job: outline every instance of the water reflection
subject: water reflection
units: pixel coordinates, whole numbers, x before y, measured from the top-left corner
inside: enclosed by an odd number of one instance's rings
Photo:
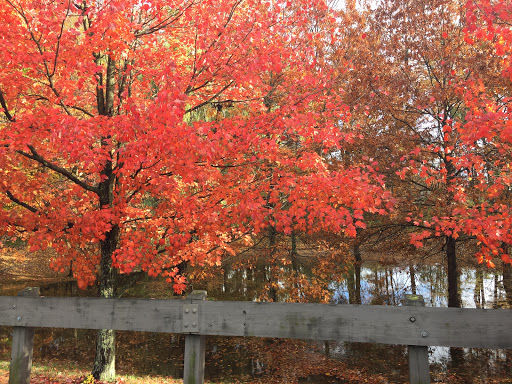
[[[333,285],[333,301],[340,303],[358,303],[374,305],[400,305],[400,299],[407,293],[423,294],[426,306],[435,307],[448,307],[447,292],[447,274],[443,265],[428,265],[401,267],[370,264],[361,266],[359,272],[356,268],[349,272],[355,274],[360,273],[360,279],[350,276],[341,284]],[[452,372],[454,377],[459,376],[463,382],[488,383],[491,377],[512,378],[512,372],[510,368],[511,352],[503,350],[487,350],[467,348],[429,347],[429,359],[434,376],[445,376]],[[507,289],[511,275],[507,275],[508,267],[504,267],[504,272],[497,269],[492,270],[484,267],[477,268],[461,268],[459,276],[459,283],[462,308],[483,308],[488,309],[509,308],[512,297],[511,289]],[[353,346],[354,343],[336,343],[335,349],[341,359],[350,361],[355,365],[359,359],[368,359],[374,346],[364,344]],[[405,347],[396,347],[386,346],[399,361],[403,361],[402,355],[406,356]],[[399,373],[391,382],[402,382],[405,373]],[[359,288],[353,285],[355,281],[361,281]],[[357,352],[359,347],[363,349],[363,355]],[[387,375],[391,379],[392,370]]]
[[[426,306],[437,307],[447,307],[447,275],[445,269],[442,265],[428,265],[409,267],[384,266],[375,264],[361,266],[360,290],[361,304],[400,305],[400,301],[405,293],[414,293],[423,295]],[[508,308],[507,298],[503,278],[503,273],[497,270],[491,270],[484,267],[476,269],[461,268],[459,285],[463,308]],[[352,297],[354,288],[348,284],[352,280],[348,278],[341,284],[333,285],[333,301],[339,303],[353,303]]]

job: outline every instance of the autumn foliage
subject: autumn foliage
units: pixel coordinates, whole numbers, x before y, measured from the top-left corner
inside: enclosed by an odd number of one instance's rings
[[[333,63],[331,45],[337,38],[333,12],[320,1],[275,2],[253,1],[100,1],[94,2],[7,0],[1,4],[0,93],[3,110],[0,167],[2,209],[0,217],[2,235],[27,240],[32,250],[53,248],[57,255],[52,266],[63,271],[71,266],[82,287],[92,283],[99,272],[101,260],[109,259],[122,274],[142,269],[152,275],[166,275],[179,292],[185,287],[177,266],[184,262],[194,265],[219,263],[224,255],[232,253],[236,244],[250,245],[253,237],[270,226],[280,233],[330,231],[354,235],[366,211],[385,213],[386,194],[383,189],[383,178],[372,169],[359,164],[344,166],[336,159],[346,143],[352,141],[355,133],[343,130],[350,115],[340,95],[340,74],[346,70],[344,63]]]
[[[201,279],[210,271],[252,271],[265,274],[268,288],[263,300],[276,300],[279,287],[290,300],[328,300],[332,275],[346,272],[347,238],[358,237],[356,244],[390,230],[404,236],[417,248],[434,241],[446,254],[451,306],[457,306],[457,243],[471,242],[478,261],[493,267],[497,258],[510,264],[509,248],[512,241],[511,183],[512,121],[510,101],[512,74],[512,6],[508,0],[469,0],[466,4],[450,0],[385,0],[370,3],[349,1],[335,9],[322,0],[51,0],[0,0],[0,238],[4,241],[22,240],[32,251],[53,249],[53,269],[74,274],[82,288],[98,281],[100,297],[118,296],[118,275],[139,272],[165,277],[177,293],[186,289],[186,266],[197,267],[187,277]],[[297,239],[311,246],[314,252],[297,254]]]

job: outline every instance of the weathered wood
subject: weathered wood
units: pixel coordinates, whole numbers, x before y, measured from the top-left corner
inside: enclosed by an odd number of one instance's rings
[[[408,345],[409,369],[409,379],[411,384],[430,384],[429,362],[428,357],[428,347],[424,346],[418,346]],[[419,295],[405,295],[404,301],[404,305],[412,307],[425,307],[423,296]],[[415,317],[411,316],[409,320],[414,324],[417,320]],[[428,337],[427,331],[422,331],[418,329],[419,332],[424,332],[422,336]]]
[[[512,310],[498,309],[491,310],[477,309],[341,305],[303,303],[282,303],[198,301],[200,333],[206,335],[243,336],[327,340],[427,346],[445,346],[502,349],[512,349]],[[190,300],[167,300],[133,299],[0,297],[0,325],[15,326],[91,329],[107,329],[175,333],[184,333],[182,306]],[[415,317],[416,321],[412,323],[409,317]],[[21,316],[22,320],[18,322],[16,316]],[[427,336],[422,338],[422,332],[426,332]]]
[[[204,384],[205,353],[205,336],[197,334],[189,334],[185,336],[184,375],[183,380],[184,384]],[[195,290],[187,297],[190,301],[191,304],[197,304],[201,301],[206,300],[207,292]]]
[[[512,349],[512,310],[495,310],[440,308],[376,306],[312,304],[304,303],[217,302],[213,301],[200,304],[200,323],[205,325],[201,333],[208,335],[246,336],[300,339],[331,340],[391,344],[435,346],[456,346],[463,347]],[[416,317],[416,322],[411,324],[410,317]],[[422,332],[427,332],[427,336],[423,337]]]
[[[40,297],[39,298],[0,297],[0,325],[12,326],[17,325],[36,327],[68,328],[85,329],[105,329],[176,333],[182,333],[182,307],[184,300],[121,299]],[[16,320],[17,316],[22,316],[21,322]],[[17,309],[11,309],[14,304]]]
[[[35,329],[32,327],[23,327],[15,326],[13,330],[12,348],[9,375],[9,384],[29,384],[31,372]],[[39,288],[26,288],[18,293],[19,296],[39,296]],[[20,323],[23,315],[17,315],[17,322]],[[14,304],[13,310],[17,309]]]

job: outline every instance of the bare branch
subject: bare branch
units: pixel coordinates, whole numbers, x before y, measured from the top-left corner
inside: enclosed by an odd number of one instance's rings
[[[185,7],[180,11],[175,14],[170,16],[145,30],[139,31],[134,34],[136,38],[146,35],[152,34],[169,26],[181,17],[185,12],[187,10],[192,7],[196,2],[193,0]]]
[[[12,201],[17,204],[27,209],[33,213],[38,213],[39,211],[35,208],[26,203],[23,202],[18,199],[12,195],[12,194],[8,189],[6,192],[7,197]]]
[[[190,108],[185,111],[185,113],[190,113],[208,104],[212,101],[219,96],[234,83],[234,80],[233,80],[225,86],[218,92],[207,100],[206,101],[199,104],[194,107]]]
[[[31,159],[62,175],[68,179],[81,187],[86,190],[99,194],[99,188],[96,186],[92,186],[88,184],[81,180],[66,169],[62,167],[56,165],[48,161],[38,154],[34,147],[32,145],[28,145],[29,150],[30,148],[31,153],[23,152],[25,151],[17,150],[16,152],[27,158]]]
[[[0,89],[0,104],[4,110],[4,113],[7,119],[12,122],[14,121],[14,118],[10,113],[7,106],[4,96],[3,92]]]

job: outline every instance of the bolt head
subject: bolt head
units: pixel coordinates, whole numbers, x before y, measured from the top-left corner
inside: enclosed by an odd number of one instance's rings
[[[188,314],[189,313],[189,309],[185,309],[185,313]]]
[[[14,305],[13,303],[12,308],[15,309],[16,307],[15,303]]]
[[[188,328],[189,326],[188,322],[187,324],[186,322],[184,325],[184,328]]]
[[[416,318],[414,317],[410,317],[410,321],[413,322],[417,321],[416,320]]]
[[[195,313],[193,314],[197,313],[197,309],[193,309],[192,312],[193,313]]]
[[[429,335],[428,334],[426,331],[422,331],[421,333],[421,337],[425,338]]]
[[[196,328],[197,327],[197,323],[192,323],[192,327]]]
[[[21,321],[22,319],[21,315],[20,317],[19,315],[17,318],[17,321]]]

